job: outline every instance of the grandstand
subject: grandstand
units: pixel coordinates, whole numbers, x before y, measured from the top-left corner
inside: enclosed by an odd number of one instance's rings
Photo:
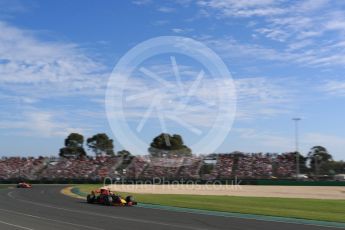
[[[23,179],[35,181],[36,180],[52,181],[69,180],[82,180],[101,181],[104,177],[130,179],[145,179],[162,178],[170,180],[176,179],[197,180],[231,179],[236,177],[240,179],[269,179],[273,177],[278,178],[291,178],[296,170],[295,161],[293,153],[273,154],[251,153],[252,154],[234,153],[226,154],[212,154],[212,157],[208,156],[176,157],[163,157],[135,156],[125,160],[117,156],[110,157],[104,156],[97,157],[69,158],[56,158],[42,157],[36,158],[30,157],[26,158],[14,157],[7,158],[3,157],[0,161],[0,180],[18,180]]]

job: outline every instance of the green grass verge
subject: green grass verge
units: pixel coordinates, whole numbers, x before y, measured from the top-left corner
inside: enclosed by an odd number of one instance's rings
[[[160,195],[154,194],[132,194],[138,202],[142,203],[155,204],[178,207],[216,211],[229,212],[274,216],[296,218],[315,220],[338,222],[345,222],[345,200],[327,200],[313,199],[291,198],[273,198],[251,197],[221,196],[189,195],[168,195],[164,194]],[[101,185],[75,185],[84,193],[89,193],[92,189],[99,188]]]
[[[17,186],[13,184],[0,184],[0,189],[6,189],[10,187]]]

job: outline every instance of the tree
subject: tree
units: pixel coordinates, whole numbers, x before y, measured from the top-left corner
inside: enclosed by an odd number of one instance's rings
[[[65,140],[65,145],[64,147],[60,149],[59,155],[62,157],[76,157],[85,156],[86,154],[86,153],[83,147],[84,139],[84,138],[81,134],[75,133],[71,133]]]
[[[148,150],[151,155],[152,156],[157,157],[166,155],[167,156],[191,156],[192,152],[190,148],[185,145],[184,144],[182,137],[179,135],[175,134],[171,136],[170,134],[163,133],[153,139]]]
[[[62,157],[67,157],[65,158],[74,157],[74,158],[86,156],[86,153],[83,147],[64,147],[60,149],[59,155]]]
[[[84,139],[83,135],[76,133],[71,133],[65,140],[65,146],[68,147],[83,147]]]
[[[118,151],[117,154],[119,156],[125,158],[127,158],[131,156],[131,153],[129,151],[125,150],[120,150],[122,151]]]
[[[326,167],[325,166],[328,162],[333,161],[332,155],[331,155],[325,147],[321,146],[313,146],[308,154],[308,157],[310,161],[311,170],[315,172],[315,175],[317,175],[321,173],[326,174],[328,174],[327,169],[325,172]]]
[[[341,161],[330,161],[323,163],[320,167],[320,172],[326,174],[330,175],[341,174],[345,173],[345,162]]]
[[[87,139],[87,145],[91,151],[92,150],[96,155],[109,155],[113,156],[114,154],[114,147],[113,140],[108,137],[107,134],[103,133],[99,133]]]

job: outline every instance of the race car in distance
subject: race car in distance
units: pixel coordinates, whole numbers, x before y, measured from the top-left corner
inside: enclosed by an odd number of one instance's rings
[[[127,196],[124,200],[120,195],[116,195],[113,193],[108,189],[101,188],[101,189],[91,191],[91,192],[92,193],[87,195],[87,203],[96,203],[105,205],[110,206],[130,206],[137,205],[137,202],[135,202],[133,196]]]
[[[17,188],[32,188],[32,185],[29,184],[24,182],[19,183],[17,184]]]

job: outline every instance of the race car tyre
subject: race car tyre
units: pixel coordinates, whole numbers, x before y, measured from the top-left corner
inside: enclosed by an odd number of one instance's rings
[[[88,196],[87,194],[87,203],[94,203],[95,197],[94,196],[89,194]]]
[[[133,203],[134,201],[134,197],[132,196],[127,196],[126,198],[126,202],[129,203],[129,202]]]
[[[111,196],[105,196],[104,199],[104,204],[108,206],[110,206],[112,204],[113,200]]]

